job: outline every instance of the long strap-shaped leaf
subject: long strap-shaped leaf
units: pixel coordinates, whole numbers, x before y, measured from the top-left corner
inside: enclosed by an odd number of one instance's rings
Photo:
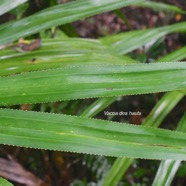
[[[14,1],[10,0],[1,0],[0,3],[0,15],[4,14],[5,13],[18,6],[21,4],[25,3],[25,2],[29,0],[12,0]]]
[[[79,66],[71,68],[66,68],[51,70],[34,72],[30,72],[18,75],[7,77],[0,77],[0,105],[20,104],[25,103],[47,102],[61,100],[66,100],[84,98],[107,96],[114,96],[136,94],[140,94],[185,89],[186,87],[186,63],[163,63],[161,64],[146,64],[116,65],[92,66]]]
[[[165,94],[159,101],[148,116],[147,117],[143,123],[143,125],[150,127],[159,127],[161,123],[170,112],[181,99],[181,98],[185,97],[183,96],[185,95],[179,92],[170,92],[166,94]],[[125,173],[130,165],[131,165],[134,159],[130,158],[117,158],[112,167],[108,172],[102,181],[102,186],[108,186],[106,185],[112,186],[116,186],[119,181]]]
[[[173,179],[181,163],[181,161],[179,160],[175,161],[171,160],[164,160],[166,161],[162,161],[157,172],[154,180],[152,185],[155,186],[159,186],[163,185],[166,186],[170,186]],[[177,131],[186,132],[186,112],[185,112],[182,118],[179,123],[178,128],[177,126]]]
[[[55,26],[63,24],[82,19],[87,17],[119,8],[126,6],[132,5],[135,3],[143,2],[145,0],[124,0],[126,1],[120,0],[80,0],[56,6],[47,9],[27,18],[20,20],[17,21],[13,23],[2,25],[0,28],[0,45],[17,39],[21,37],[24,37],[32,34],[44,29],[50,28],[53,26]]]
[[[170,93],[166,93],[156,105],[151,112],[147,117],[143,123],[143,125],[148,126],[155,127],[159,127],[162,122],[165,118],[184,96],[184,94],[180,92],[168,92]],[[133,159],[129,158],[117,158],[112,167],[108,172],[102,181],[102,186],[106,186],[108,185],[113,186],[117,185],[117,184],[133,161]],[[184,58],[185,53],[181,50],[185,50],[186,49],[181,49],[168,55],[158,60],[163,62],[164,60],[162,59],[165,59],[165,61],[176,61]]]
[[[155,28],[151,29],[142,30],[132,31],[122,33],[111,36],[108,36],[101,39],[100,40],[107,45],[113,44],[112,45],[110,48],[111,50],[117,52],[115,53],[125,54],[130,52],[136,49],[153,41],[154,39],[154,42],[158,39],[164,36],[173,32],[185,32],[186,30],[186,22],[182,22],[180,23],[174,24],[162,27]]]
[[[87,39],[67,38],[69,39],[56,39],[42,40],[42,45],[40,49],[34,51],[26,52],[19,53],[9,49],[4,50],[0,51],[0,75],[5,75],[23,72],[26,71],[31,71],[47,69],[58,68],[68,66],[87,65],[92,64],[90,65],[107,64],[119,64],[134,63],[135,61],[128,57],[114,54],[108,51],[107,47],[103,46],[99,40]]]
[[[156,61],[158,62],[173,61],[180,61],[186,58],[186,46],[185,46],[181,48],[177,50],[176,50],[169,54],[163,57],[162,57]]]
[[[0,109],[0,144],[8,144],[27,147],[56,150],[103,155],[114,156],[127,156],[139,158],[158,159],[165,159],[186,160],[186,136],[184,133],[146,127],[118,123],[107,121],[72,116],[53,114],[20,111],[5,109]]]
[[[162,10],[163,11],[173,12],[178,13],[183,13],[184,15],[185,11],[184,11],[178,7],[173,5],[163,3],[157,2],[152,2],[146,1],[144,2],[135,4],[138,6],[144,7],[151,8],[158,11]]]
[[[0,77],[0,105],[20,104],[25,103],[47,102],[61,100],[65,100],[85,98],[107,96],[109,97],[114,96],[136,94],[152,93],[157,92],[185,89],[186,87],[186,63],[163,63],[159,64],[142,64],[120,65],[89,66],[82,66],[44,71],[26,73],[9,77]]]

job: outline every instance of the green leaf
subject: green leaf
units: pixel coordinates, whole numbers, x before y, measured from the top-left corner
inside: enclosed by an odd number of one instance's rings
[[[150,2],[146,1],[141,3],[136,3],[137,6],[145,7],[147,8],[151,8],[158,11],[163,10],[161,11],[173,12],[178,13],[185,14],[186,12],[179,8],[179,7],[173,5],[157,2]]]
[[[144,125],[148,127],[159,127],[159,126],[161,123],[170,112],[178,103],[184,95],[183,93],[179,92],[168,92],[170,93],[166,93],[159,101],[156,105],[151,112],[144,121],[143,124]],[[103,180],[103,186],[105,186],[109,185],[113,186],[117,185],[117,184],[124,174],[129,166],[132,164],[133,160],[130,158],[117,158],[112,167],[108,172],[104,179]],[[128,163],[125,162],[130,162],[130,164]]]
[[[145,120],[143,123],[143,125],[157,127],[159,127],[161,123],[170,112],[178,103],[180,100],[184,95],[184,93],[180,92],[171,92],[165,94],[153,109],[149,115]],[[105,186],[109,185],[113,186],[117,185],[117,184],[124,174],[129,166],[126,162],[127,162],[131,159],[125,158],[117,158],[112,167],[108,172],[103,180],[103,185]],[[170,59],[165,61],[179,60],[179,55],[174,55],[171,53],[172,54],[168,54],[168,58],[164,57],[159,59],[158,61],[163,61],[163,58]],[[120,169],[118,169],[118,166],[120,166]],[[163,113],[159,112],[162,111]],[[184,56],[182,55],[181,55],[182,57]]]
[[[23,52],[21,53],[17,52],[12,49],[8,49],[0,51],[0,75],[5,75],[23,72],[27,71],[31,71],[48,69],[57,68],[83,65],[114,64],[120,64],[135,63],[135,61],[128,57],[115,54],[109,52],[107,47],[103,46],[98,40],[88,39],[69,38],[67,39],[48,39],[42,40],[42,46],[38,50],[27,52]]]
[[[4,179],[0,177],[0,186],[13,186],[11,183]]]
[[[80,117],[63,115],[57,114],[39,113],[27,111],[22,111],[6,109],[0,109],[0,144],[6,144],[20,146],[37,148],[55,150],[102,155],[111,156],[123,156],[139,158],[156,159],[186,160],[186,136],[184,133],[146,127],[131,125],[126,124]]]
[[[10,0],[1,0],[0,3],[0,15],[1,15],[7,12],[20,5],[21,4],[22,4],[28,1],[29,0],[12,0],[14,1]]]
[[[118,10],[114,10],[114,12],[125,24],[129,27],[127,28],[131,28],[131,26],[127,19],[120,9],[116,9]]]
[[[179,49],[163,57],[161,57],[160,60],[159,58],[157,62],[173,61],[179,61],[186,58],[186,47],[183,47]]]
[[[70,37],[78,37],[78,34],[75,28],[74,28],[72,24],[68,23],[68,24],[63,25],[59,28],[64,32]]]
[[[20,37],[24,37],[38,32],[45,29],[55,26],[64,24],[79,20],[101,13],[117,9],[123,7],[131,5],[138,2],[142,2],[145,0],[124,0],[126,1],[120,0],[77,0],[79,1],[75,1],[51,7],[38,13],[26,18],[0,26],[0,45],[13,41],[20,38]]]
[[[181,161],[179,160],[175,161],[171,160],[164,160],[166,161],[162,161],[160,165],[155,178],[153,182],[153,186],[170,186],[173,179],[181,163]],[[186,132],[186,111],[179,123],[178,128],[177,126],[177,131]]]
[[[132,163],[134,159],[130,158],[117,158],[112,167],[109,171],[104,180],[102,180],[102,184],[100,185],[105,186],[113,186],[117,185],[119,180],[120,180],[123,175],[123,173],[127,171],[127,170],[130,166]]]
[[[186,133],[186,112],[185,112],[178,125],[177,130],[177,131],[184,132]]]
[[[145,119],[143,123],[143,125],[146,125],[154,127],[159,127],[160,124],[171,111],[178,103],[184,96],[185,95],[181,92],[170,92],[166,94],[165,94],[161,99],[156,105],[151,112]]]
[[[157,64],[141,64],[121,65],[81,66],[75,66],[70,68],[66,68],[42,71],[25,73],[7,77],[0,77],[0,105],[5,105],[29,103],[50,102],[62,100],[79,99],[94,97],[103,97],[101,96],[109,97],[134,94],[141,94],[159,92],[177,90],[181,90],[185,91],[186,87],[186,63],[161,63]]]
[[[105,38],[100,39],[104,44],[108,45],[112,45],[110,48],[111,51],[114,51],[121,54],[125,54],[130,52],[144,45],[150,44],[148,43],[150,42],[154,42],[158,39],[162,37],[173,32],[185,32],[186,30],[186,22],[183,22],[179,23],[167,26],[157,28],[142,30],[132,31],[126,32],[119,34],[111,36],[103,37]]]
[[[81,115],[81,116],[88,117],[92,117],[99,113],[101,111],[115,101],[116,101],[117,97],[109,98],[105,97],[107,98],[100,98],[98,99],[92,104],[87,108],[86,109]]]
[[[152,186],[169,186],[171,183],[181,163],[181,161],[179,160],[175,161],[177,160],[165,160],[167,161],[162,161],[159,167],[158,171],[154,180]]]

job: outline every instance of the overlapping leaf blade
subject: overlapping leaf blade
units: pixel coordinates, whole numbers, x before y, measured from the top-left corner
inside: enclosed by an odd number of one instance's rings
[[[87,65],[110,64],[120,64],[135,63],[135,61],[128,57],[115,54],[109,51],[107,47],[103,46],[98,40],[88,39],[69,38],[67,39],[51,39],[43,40],[41,48],[37,50],[28,52],[29,51],[20,53],[15,51],[12,49],[8,49],[0,51],[0,75],[5,75],[27,71],[31,71],[48,69],[83,65]]]
[[[142,2],[145,0],[124,0],[126,1],[120,0],[80,0],[56,6],[55,6],[42,11],[36,14],[21,20],[16,21],[13,23],[7,24],[0,26],[0,45],[13,41],[21,37],[24,37],[38,32],[45,29],[50,28],[54,26],[60,25],[68,23],[98,14],[104,12],[131,5],[138,2]]]
[[[119,34],[102,38],[101,41],[107,45],[112,45],[111,50],[113,50],[117,53],[124,54],[128,53],[144,45],[148,45],[150,41],[151,43],[151,44],[157,40],[158,39],[164,36],[173,32],[185,32],[186,30],[186,22],[183,22],[179,23],[162,27],[150,29],[133,31],[126,32]]]
[[[0,121],[0,125],[4,131],[1,143],[4,140],[10,144],[17,145],[23,145],[27,147],[51,148],[61,150],[92,153],[93,154],[97,153],[102,155],[102,145],[106,148],[103,155],[126,156],[135,157],[152,159],[156,155],[161,159],[167,159],[166,154],[170,154],[168,158],[185,159],[185,150],[181,149],[181,145],[186,144],[178,140],[178,146],[174,146],[175,143],[173,139],[177,133],[170,134],[170,141],[166,142],[170,144],[153,144],[161,141],[165,142],[161,135],[159,140],[149,137],[149,133],[144,133],[143,144],[140,144],[140,149],[136,143],[140,141],[131,134],[125,139],[129,144],[117,140],[124,139],[117,132],[116,136],[105,130],[101,130],[95,127],[88,129],[83,127],[79,127],[79,123],[91,123],[91,121],[82,119],[81,121],[70,116],[60,116],[64,123],[61,128],[58,126],[59,122],[54,122],[55,126],[46,131],[44,123],[49,126],[49,121],[56,120],[59,116],[48,116],[48,123],[44,120],[45,116],[41,113],[29,113],[28,111],[29,118],[27,118],[25,112],[23,116],[22,112],[7,110],[2,110],[0,113],[3,122]],[[151,68],[144,72],[144,68],[142,64],[142,71],[138,66],[137,75],[128,70],[124,77],[118,72],[112,74],[115,77],[111,79],[108,73],[106,77],[101,75],[105,73],[104,69],[100,74],[87,74],[78,70],[78,75],[73,73],[71,74],[72,71],[67,68],[67,77],[57,79],[57,84],[54,73],[41,72],[33,73],[33,78],[31,78],[30,74],[25,74],[18,76],[4,78],[0,79],[0,85],[2,85],[2,91],[0,96],[4,99],[0,104],[4,104],[27,103],[27,102],[32,103],[43,101],[51,101],[67,99],[82,98],[80,95],[82,92],[86,92],[83,96],[84,99],[88,95],[92,95],[90,91],[94,90],[93,96],[112,96],[112,94],[117,95],[127,95],[136,90],[135,94],[144,93],[148,93],[147,88],[148,86],[150,92],[164,91],[181,89],[185,92],[185,66],[183,65],[181,69],[171,64],[172,68],[168,68],[163,64],[163,68],[165,76],[163,76],[163,72],[159,74],[153,72],[157,71]],[[55,64],[47,64],[47,60],[51,62],[52,61],[49,57],[45,59],[47,50],[43,54],[40,50],[34,52],[22,54],[14,54],[18,57],[6,58],[3,62],[10,62],[1,64],[6,64],[1,72],[1,75],[5,75],[22,71],[39,70],[43,69],[77,65],[82,65],[82,62],[88,61],[88,64],[104,63],[107,58],[108,58],[111,65],[116,60],[120,65],[120,56],[115,56],[103,49],[104,56],[100,55],[101,56],[94,55],[89,58],[93,53],[89,51],[77,51],[69,55],[69,53],[65,53],[61,54],[61,50],[53,50],[55,58]],[[180,23],[180,25],[169,27],[169,31],[163,29],[159,29],[148,32],[139,31],[137,38],[140,38],[139,43],[136,38],[138,46],[134,46],[130,45],[135,41],[128,42],[123,48],[123,43],[127,41],[127,37],[113,44],[111,51],[115,49],[121,54],[127,53],[148,42],[153,39],[156,39],[172,32],[179,31],[185,31],[185,28]],[[22,21],[26,24],[30,24],[31,27],[31,31],[28,30],[21,35],[21,30],[17,29],[18,36],[5,36],[3,42],[12,41],[21,36],[29,35],[39,30],[46,28],[46,23],[44,27],[36,28],[32,24]],[[79,83],[77,80],[81,75],[85,80],[89,76],[91,80],[84,82],[84,85]],[[132,163],[132,159],[122,159],[123,162],[127,163],[124,169]],[[77,93],[67,98],[65,96],[69,93],[69,89]],[[102,83],[101,81],[99,85],[93,80],[97,80],[93,75],[98,76],[97,83],[101,76]],[[69,19],[73,20],[82,17],[81,12],[77,12],[80,14],[75,19],[73,16]],[[147,157],[142,151],[149,151],[151,156]],[[145,137],[153,141],[154,140],[150,147]],[[44,99],[41,98],[43,93],[49,90],[48,95],[45,95]],[[135,150],[129,147],[132,146],[138,150],[137,157],[134,151]],[[65,122],[70,123],[69,128],[64,127]],[[49,22],[53,25],[57,25],[56,20]],[[6,29],[12,26],[7,24],[7,25],[1,27]],[[83,55],[76,60],[76,55],[80,54]],[[65,93],[58,97],[58,91]],[[181,92],[177,99],[181,99],[183,95]],[[12,124],[14,120],[17,124],[17,128]],[[89,144],[84,143],[84,139],[88,139]],[[89,16],[91,11],[90,9],[85,16]],[[61,70],[55,70],[58,76]],[[110,123],[107,127],[111,127],[115,123]],[[66,139],[67,144],[58,145],[65,141]],[[99,55],[99,49],[94,51]],[[20,63],[13,63],[17,60],[22,62]],[[71,64],[67,63],[68,60],[73,61]],[[91,67],[95,73],[96,67]],[[176,12],[180,11],[177,9],[171,9]],[[149,77],[151,78],[145,81],[145,77]],[[78,125],[73,125],[74,123],[79,121]],[[59,131],[59,128],[63,130],[61,134]],[[160,84],[163,89],[158,89]],[[17,99],[19,94],[20,94],[21,99]],[[93,87],[89,85],[93,81]],[[145,92],[141,91],[145,86]],[[40,123],[38,127],[34,128],[38,123]],[[111,5],[114,7],[116,1]],[[122,148],[126,149],[123,151],[119,150]],[[118,80],[115,83],[112,79]],[[158,137],[159,133],[157,131],[156,136]],[[128,93],[127,89],[132,89]],[[103,124],[96,121],[99,125]],[[110,4],[111,0],[106,2]],[[39,63],[43,65],[34,65]],[[64,81],[69,83],[60,83]],[[62,89],[57,86],[63,86]],[[100,147],[101,151],[100,150],[95,147]],[[122,86],[118,85],[123,82]],[[65,61],[67,64],[61,63]],[[152,73],[154,76],[148,75]],[[123,85],[126,89],[122,89]],[[96,89],[100,90],[96,93]],[[12,102],[9,100],[17,100]],[[135,128],[131,127],[131,131]],[[37,143],[41,138],[41,142]],[[135,141],[127,141],[131,139]],[[24,140],[24,144],[20,143]],[[129,86],[130,83],[134,86]],[[150,150],[153,146],[153,151]],[[170,81],[168,77],[172,78]],[[53,100],[52,95],[55,96]],[[32,145],[30,141],[34,142]],[[32,19],[29,20],[33,23]],[[33,54],[38,57],[32,56]],[[38,83],[35,82],[39,79]],[[124,82],[127,80],[126,85]],[[49,137],[48,142],[46,139]],[[65,21],[69,21],[67,18]],[[79,67],[73,67],[78,69]],[[35,120],[32,118],[38,118]]]
[[[159,127],[161,123],[169,113],[178,103],[184,96],[186,92],[185,93],[181,92],[170,92],[166,94],[165,94],[153,109],[149,115],[146,118],[143,123],[143,125],[154,127]],[[134,159],[128,158],[117,158],[111,169],[108,172],[105,177],[102,181],[103,186],[111,185],[113,186],[117,185],[119,181],[125,173],[128,167],[132,164],[133,160]],[[183,51],[184,50],[186,50],[184,48],[172,53],[171,53],[164,57],[159,59],[158,62],[165,61],[162,59],[167,59],[167,61],[177,60],[185,58],[183,56],[185,55]],[[175,163],[170,162],[168,163],[170,166]],[[158,181],[158,176],[157,179]]]
[[[144,125],[148,126],[159,127],[159,126],[164,119],[180,100],[184,95],[184,93],[180,92],[171,92],[166,94],[162,97],[162,98],[157,104],[145,120],[143,124]],[[109,185],[113,185],[113,186],[117,185],[117,184],[127,169],[131,164],[133,160],[134,159],[128,158],[117,158],[111,169],[110,169],[105,177],[102,181],[103,186]],[[177,60],[183,59],[185,55],[184,50],[186,49],[182,48],[180,49],[163,57],[158,60],[158,62],[168,61]],[[175,162],[171,161],[165,164],[171,166],[175,163],[175,166],[178,166],[179,162]],[[158,175],[157,177],[156,181],[157,179],[158,181]]]
[[[159,127],[161,123],[170,112],[181,99],[183,98],[184,94],[180,92],[169,92],[163,96],[157,104],[153,109],[150,114],[146,117],[143,123],[143,125],[150,127]],[[117,158],[117,159],[105,177],[102,182],[103,186],[110,185],[114,186],[117,185],[117,184],[123,175],[126,171],[128,167],[132,164],[133,160],[132,158]]]

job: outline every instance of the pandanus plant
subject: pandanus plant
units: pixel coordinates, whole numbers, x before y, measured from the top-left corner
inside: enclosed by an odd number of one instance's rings
[[[142,0],[77,0],[71,2],[50,7],[27,17],[22,18],[0,25],[0,44],[1,48],[0,57],[0,143],[6,145],[20,146],[27,148],[35,148],[70,152],[83,153],[94,155],[112,156],[117,158],[111,169],[99,184],[104,186],[116,185],[132,163],[135,158],[141,159],[162,160],[152,185],[170,185],[173,178],[182,161],[186,160],[186,113],[181,118],[176,131],[158,128],[164,119],[185,95],[186,91],[186,62],[178,62],[186,57],[186,48],[183,47],[174,52],[156,60],[152,63],[142,63],[125,55],[151,42],[156,41],[170,33],[186,31],[186,21],[170,25],[150,29],[129,31],[94,39],[84,39],[76,37],[69,37],[60,30],[58,36],[54,38],[47,37],[43,34],[46,29],[52,30],[58,26],[68,24],[104,12],[113,11],[127,23],[126,19],[121,13],[120,8],[133,5],[143,7],[154,8],[158,11],[166,11],[180,14],[186,14],[183,10],[172,5]],[[141,125],[135,125],[96,119],[91,118],[106,108],[116,100],[118,96],[138,95],[159,93],[165,92]],[[98,99],[83,111],[80,116],[27,111],[12,109],[16,105],[32,104],[81,99],[96,98]],[[0,1],[0,15],[4,14],[14,8],[24,4],[28,0]],[[15,43],[18,39],[30,36],[36,33],[40,33],[40,39],[33,41],[24,40],[25,44]],[[6,181],[1,178],[0,183],[4,185]]]

